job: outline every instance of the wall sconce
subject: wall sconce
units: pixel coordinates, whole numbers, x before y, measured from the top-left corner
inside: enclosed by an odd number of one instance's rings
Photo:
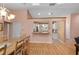
[[[14,14],[10,14],[8,17],[8,20],[12,20],[15,19],[15,15]]]

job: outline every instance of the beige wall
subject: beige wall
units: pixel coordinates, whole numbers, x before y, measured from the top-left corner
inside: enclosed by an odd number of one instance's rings
[[[70,29],[69,28],[71,27],[67,27],[71,25],[69,24],[70,20],[70,16],[68,16],[65,18],[59,18],[45,19],[27,19],[27,12],[25,11],[14,11],[16,12],[12,12],[16,15],[16,19],[15,22],[19,22],[22,26],[22,30],[21,35],[26,34],[26,35],[30,35],[31,37],[31,38],[30,42],[39,43],[52,43],[52,30],[53,29],[49,29],[49,34],[43,35],[39,34],[41,35],[37,34],[39,35],[33,34],[32,29],[33,31],[33,22],[36,21],[43,21],[41,20],[49,21],[49,27],[51,28],[52,26],[52,21],[57,20],[57,21],[61,20],[65,20],[66,22],[66,31],[65,29],[66,38],[64,39],[70,39]]]
[[[72,14],[71,17],[71,33],[72,35],[71,34],[72,39],[73,39],[78,36],[79,36],[79,13],[77,14]]]
[[[67,15],[66,18],[66,30],[65,28],[66,32],[66,39],[69,39],[67,40],[71,39],[71,15]]]
[[[22,26],[21,32],[22,30],[21,35],[25,34],[28,35],[32,36],[31,37],[31,42],[34,42],[39,43],[37,42],[41,43],[39,42],[44,43],[52,43],[52,31],[50,28],[49,31],[50,34],[44,35],[35,35],[32,33],[33,25],[33,21],[38,20],[44,20],[42,19],[27,19],[27,11],[13,11],[12,14],[13,12],[16,16],[16,18],[14,22],[17,22],[21,24]],[[75,37],[79,36],[79,25],[78,27],[79,23],[79,14],[74,14],[66,16],[66,18],[57,18],[53,19],[55,18],[51,19],[44,19],[45,21],[49,21],[49,26],[51,29],[52,25],[51,25],[53,20],[58,20],[56,21],[61,20],[66,20],[66,30],[65,28],[66,34],[65,32],[66,36],[66,39],[73,39]],[[0,23],[2,23],[2,20],[0,20]],[[2,32],[0,32],[0,35],[2,35]],[[71,30],[71,31],[70,32],[70,30]]]
[[[26,26],[27,22],[27,11],[15,11],[13,12],[16,16],[16,18],[14,22],[17,22],[21,24],[22,26],[22,33],[20,34],[26,34],[27,32],[27,24]]]

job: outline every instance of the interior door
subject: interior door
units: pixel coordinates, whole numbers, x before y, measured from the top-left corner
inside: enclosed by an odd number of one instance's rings
[[[54,25],[53,25],[55,29],[56,27],[56,31],[52,31],[53,37],[54,37],[56,38],[52,40],[63,42],[64,42],[65,38],[65,21],[64,20],[60,21],[62,20],[58,21],[54,21],[56,22],[56,26]]]
[[[58,32],[60,37],[59,40],[63,42],[65,41],[65,21],[59,21],[58,23],[59,27]]]

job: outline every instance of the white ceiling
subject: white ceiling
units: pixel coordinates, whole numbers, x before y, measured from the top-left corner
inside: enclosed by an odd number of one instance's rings
[[[66,16],[70,14],[79,12],[79,3],[66,3],[60,4],[56,4],[52,6],[49,6],[49,3],[40,3],[40,5],[38,6],[33,6],[32,3],[8,3],[4,4],[5,7],[9,9],[18,11],[19,10],[24,10],[28,9],[30,12],[33,18],[38,18],[49,17],[54,16],[52,17],[57,17]],[[51,15],[48,15],[48,13],[51,13]],[[40,15],[37,14],[41,13],[40,14]],[[1,4],[0,3],[0,5],[1,5]]]

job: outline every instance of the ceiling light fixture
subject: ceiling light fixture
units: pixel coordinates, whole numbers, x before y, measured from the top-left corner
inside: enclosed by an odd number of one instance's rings
[[[41,4],[39,3],[34,3],[31,5],[35,6],[39,6]]]
[[[0,18],[6,20],[10,20],[15,18],[15,15],[13,14],[9,14],[9,10],[3,6],[5,5],[3,3],[2,6],[0,8]]]
[[[49,6],[55,6],[57,4],[55,3],[49,3]]]
[[[58,4],[65,4],[63,3],[55,3]]]
[[[48,14],[49,15],[51,15],[50,11]]]
[[[40,13],[36,14],[39,15],[40,15]]]
[[[8,20],[11,20],[15,18],[15,15],[14,14],[10,14],[8,17]]]

